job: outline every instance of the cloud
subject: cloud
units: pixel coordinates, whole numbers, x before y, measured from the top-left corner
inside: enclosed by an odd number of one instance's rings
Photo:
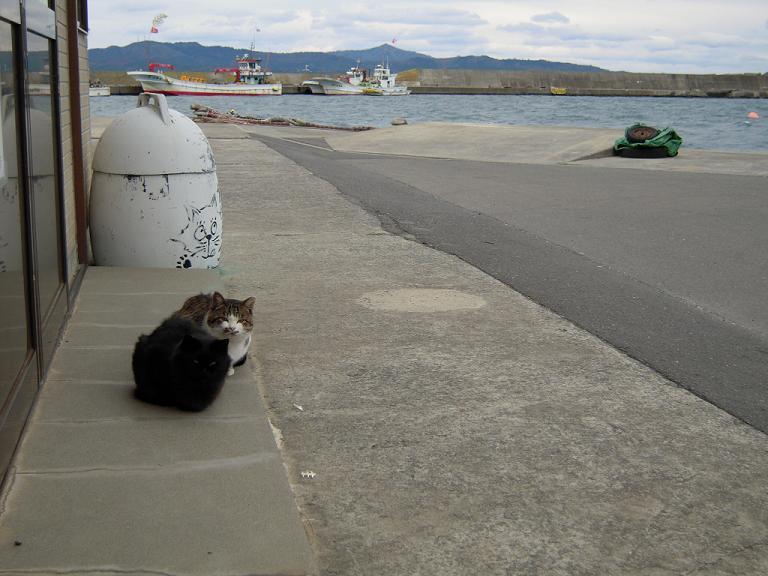
[[[312,40],[322,37],[331,49],[364,48],[398,39],[398,46],[404,49],[425,52],[434,56],[452,56],[472,50],[482,51],[488,48],[485,38],[479,31],[491,26],[488,21],[474,12],[463,9],[424,4],[408,5],[396,2],[375,9],[364,5],[349,5],[339,10],[312,11],[318,16],[312,28]]]
[[[369,0],[354,0],[341,6],[330,0],[285,0],[253,10],[253,0],[228,0],[226,5],[216,5],[207,0],[109,0],[90,3],[89,47],[96,48],[148,39],[164,42],[195,41],[205,45],[222,45],[246,48],[254,37],[258,50],[281,52],[367,48],[398,38],[397,47],[441,57],[471,54],[507,58],[547,59],[600,66],[616,70],[671,72],[768,72],[768,8],[765,0],[702,0],[694,8],[685,0],[646,0],[641,3],[613,3],[609,11],[602,2],[478,0],[393,0],[382,5]],[[169,15],[157,34],[148,34],[152,17],[161,11]]]
[[[557,45],[581,43],[602,44],[613,44],[642,39],[642,36],[631,34],[623,34],[619,32],[588,32],[574,25],[551,27],[527,22],[522,23],[498,26],[501,31],[522,36],[526,44],[536,45],[551,44]]]
[[[532,16],[531,20],[535,22],[552,23],[562,23],[566,24],[570,23],[570,19],[558,12],[554,11],[544,14],[540,14]]]
[[[474,26],[488,23],[476,14],[468,11],[457,9],[431,9],[423,7],[412,7],[408,9],[384,10],[380,9],[370,10],[366,8],[353,11],[348,10],[335,12],[334,22],[351,21],[361,23],[378,23],[389,26],[406,25],[421,25],[438,26],[451,25]]]
[[[705,3],[703,9],[693,12],[674,0],[668,0],[669,9],[679,17],[663,20],[656,19],[652,10],[636,14],[623,14],[619,11],[603,18],[595,8],[583,9],[567,18],[560,12],[543,13],[499,23],[495,28],[497,32],[489,42],[498,52],[490,54],[500,58],[498,50],[506,45],[515,47],[515,58],[544,59],[596,65],[614,70],[702,73],[713,72],[765,72],[768,49],[768,39],[762,29],[763,21],[740,18],[729,12],[724,14],[711,12],[712,2]]]
[[[500,25],[497,29],[507,32],[513,33],[536,34],[542,34],[547,32],[547,28],[543,26],[536,24],[526,22],[526,23]]]

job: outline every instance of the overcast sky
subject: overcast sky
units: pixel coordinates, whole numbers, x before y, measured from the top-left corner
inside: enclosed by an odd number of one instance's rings
[[[462,0],[367,1],[341,3],[336,0],[284,0],[268,2],[256,0],[90,0],[89,5],[89,48],[121,46],[143,39],[171,42],[194,41],[204,44],[246,48],[255,37],[256,50],[277,52],[320,51],[368,48],[396,40],[395,47],[439,57],[466,55],[486,55],[498,58],[542,59],[594,65],[612,70],[691,73],[768,72],[768,0],[620,0],[600,1],[540,0],[520,1]],[[154,17],[161,12],[168,15],[156,34],[148,34]]]

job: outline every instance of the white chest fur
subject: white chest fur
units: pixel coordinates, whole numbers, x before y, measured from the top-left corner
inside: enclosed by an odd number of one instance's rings
[[[251,340],[251,333],[244,332],[229,337],[228,352],[231,360],[234,363],[243,358],[246,354],[250,346]]]

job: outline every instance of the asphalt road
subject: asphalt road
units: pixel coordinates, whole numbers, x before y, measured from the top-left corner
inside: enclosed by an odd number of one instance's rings
[[[461,258],[660,372],[666,377],[766,433],[768,430],[768,307],[765,303],[768,292],[768,200],[765,177],[643,171],[566,165],[532,165],[341,153],[328,149],[321,138],[295,142],[262,136],[254,136],[330,183],[351,200],[378,214],[388,229]]]

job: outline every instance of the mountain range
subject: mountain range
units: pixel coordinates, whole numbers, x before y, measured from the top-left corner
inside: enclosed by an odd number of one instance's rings
[[[393,73],[413,68],[430,69],[521,70],[535,70],[596,72],[605,70],[594,66],[542,60],[498,59],[487,56],[459,56],[448,58],[437,58],[416,52],[403,50],[389,44],[384,44],[368,49],[325,52],[303,52],[285,53],[256,51],[255,56],[262,58],[262,65],[274,72],[294,72],[337,73],[345,71],[359,61],[360,67],[372,69],[375,65],[388,61]],[[146,69],[150,61],[171,64],[178,70],[197,71],[206,71],[221,67],[232,67],[236,58],[249,50],[220,46],[203,46],[195,42],[180,42],[170,43],[150,41],[140,41],[123,47],[113,46],[88,50],[90,69],[96,71],[122,71]]]

